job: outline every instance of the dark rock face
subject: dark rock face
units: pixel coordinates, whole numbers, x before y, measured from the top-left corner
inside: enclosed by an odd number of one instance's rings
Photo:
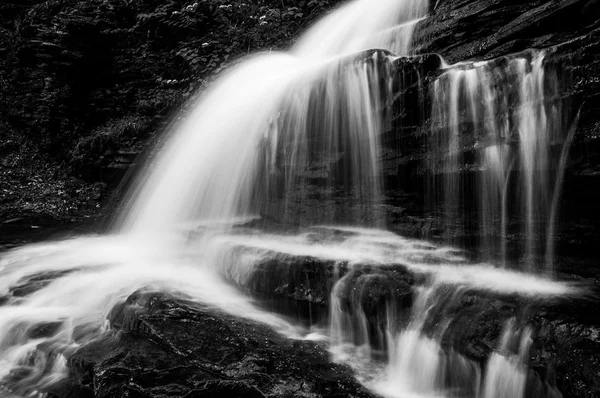
[[[209,1],[188,1],[178,2],[95,0],[83,2],[72,0],[35,0],[0,4],[0,183],[12,187],[0,197],[0,216],[5,208],[14,212],[33,210],[62,218],[81,213],[98,212],[98,203],[107,201],[107,195],[97,196],[93,183],[105,183],[110,190],[116,186],[157,132],[165,129],[184,107],[186,100],[195,98],[195,91],[235,59],[255,50],[281,48],[288,45],[301,26],[322,13],[337,2],[306,2],[300,9],[275,1],[224,5]],[[32,195],[31,186],[20,180],[34,179],[43,186]],[[56,201],[56,196],[65,192],[67,197]]]
[[[343,287],[339,292],[343,305],[349,309],[355,305],[364,308],[367,314],[376,314],[384,302],[395,301],[401,309],[410,307],[412,300],[412,286],[417,278],[413,273],[401,265],[379,266],[364,264],[355,264],[349,265],[347,261],[340,262],[325,260],[309,256],[299,256],[272,251],[260,254],[265,258],[253,264],[248,277],[243,280],[237,280],[226,273],[225,277],[230,279],[252,294],[296,300],[323,306],[329,305],[334,286],[343,280]],[[231,249],[241,257],[246,250],[252,250],[241,245]]]
[[[521,51],[530,48],[543,48],[567,42],[573,39],[591,35],[598,27],[597,17],[600,10],[595,1],[584,0],[542,1],[544,0],[517,2],[508,0],[494,1],[463,1],[441,0],[433,3],[429,17],[421,22],[415,34],[415,41],[420,51],[440,53],[451,63],[476,58],[491,58]]]
[[[246,286],[251,292],[261,294],[306,301],[316,304],[325,305],[329,302],[329,296],[338,275],[346,272],[346,264],[336,264],[332,261],[324,261],[310,257],[302,257],[282,255],[275,255],[274,257],[258,264],[252,273]]]
[[[555,386],[567,397],[591,397],[600,392],[598,389],[600,378],[597,371],[600,358],[600,341],[598,337],[598,311],[593,302],[582,300],[558,299],[554,301],[529,299],[516,297],[501,297],[479,292],[467,292],[459,300],[451,301],[441,313],[452,320],[445,335],[444,344],[483,364],[491,352],[496,351],[501,330],[508,319],[513,318],[523,327],[530,326],[533,330],[533,344],[529,353],[528,362],[530,369],[538,374],[535,377],[547,384]],[[541,384],[529,382],[528,389],[534,389]],[[533,390],[525,396],[538,396]]]
[[[328,355],[322,345],[312,342],[291,340],[277,334],[264,325],[233,317],[165,293],[139,291],[134,293],[123,303],[113,308],[109,316],[111,331],[99,340],[83,346],[68,358],[72,375],[67,384],[58,387],[50,396],[61,397],[73,396],[118,397],[126,396],[147,397],[219,397],[230,396],[254,398],[265,397],[368,397],[372,396],[353,379],[348,368],[329,362]]]

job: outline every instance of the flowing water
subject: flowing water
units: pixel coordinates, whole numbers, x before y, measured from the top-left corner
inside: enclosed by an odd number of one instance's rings
[[[328,328],[312,331],[329,340],[334,359],[351,363],[362,383],[389,397],[433,396],[520,397],[525,390],[531,330],[508,320],[499,345],[485,367],[444,345],[454,318],[438,319],[468,291],[521,295],[527,299],[575,295],[576,287],[529,273],[499,268],[490,263],[474,264],[455,248],[405,238],[378,228],[386,224],[377,208],[382,196],[380,135],[389,127],[389,109],[394,99],[397,56],[411,54],[412,32],[429,8],[425,0],[357,0],[345,5],[314,25],[289,53],[269,53],[251,57],[222,76],[201,98],[187,117],[158,143],[127,197],[110,233],[26,246],[2,254],[0,264],[0,386],[15,396],[36,395],[68,375],[68,356],[112,328],[106,314],[138,288],[168,290],[235,315],[267,324],[290,338],[315,337],[307,331],[260,307],[228,282],[247,288],[260,264],[274,256],[307,257],[335,264]],[[449,224],[463,202],[460,172],[465,163],[460,150],[467,144],[479,149],[479,192],[483,250],[500,252],[504,263],[509,213],[523,218],[524,255],[534,255],[536,234],[553,228],[537,221],[548,218],[553,225],[556,207],[547,196],[558,197],[561,186],[549,182],[560,175],[549,154],[552,144],[562,144],[561,108],[546,99],[555,89],[546,73],[544,52],[530,52],[503,61],[445,65],[432,85],[432,125],[428,140],[431,154],[430,167],[444,177],[431,184],[447,209]],[[375,318],[363,303],[372,285],[389,281],[385,274],[362,272],[364,266],[380,270],[398,267],[416,277],[402,297],[389,296]],[[249,228],[248,223],[267,213],[283,223],[310,224],[298,203],[313,204],[316,191],[320,202],[332,204],[311,210],[318,224],[334,224],[341,218],[354,220],[361,227],[312,227],[285,234]],[[508,202],[519,192],[522,208]]]
[[[355,195],[360,203],[377,199],[380,189],[378,178],[379,136],[384,122],[380,111],[386,98],[391,97],[389,76],[393,57],[388,52],[360,53],[373,48],[386,48],[387,44],[395,42],[391,49],[407,54],[414,24],[427,13],[427,0],[380,0],[377,5],[365,0],[351,2],[319,22],[286,54],[270,54],[254,57],[226,74],[214,88],[205,93],[185,122],[173,130],[153,160],[154,165],[138,177],[138,186],[131,190],[130,204],[119,220],[121,231],[160,231],[191,220],[219,220],[255,215],[270,192],[298,189],[295,179],[301,175],[328,180],[334,179]]]
[[[520,250],[527,260],[527,270],[539,269],[531,261],[536,253],[546,249],[547,258],[552,258],[552,246],[536,247],[536,241],[551,232],[556,208],[552,205],[553,191],[560,188],[560,168],[555,153],[568,148],[570,142],[567,138],[568,127],[555,68],[546,66],[546,52],[533,51],[485,62],[450,64],[432,86],[432,95],[434,99],[429,157],[430,168],[441,177],[435,180],[431,194],[437,195],[444,208],[448,225],[468,218],[468,194],[476,197],[481,251],[499,255],[501,263],[506,261],[506,233],[519,233],[523,236]],[[509,231],[509,219],[519,219],[519,231]],[[475,178],[474,189],[466,188],[469,178]],[[551,262],[547,260],[546,271],[551,272]],[[467,160],[468,155],[475,159]]]
[[[323,268],[330,262],[337,264],[333,277],[338,279],[331,293],[329,333],[334,359],[351,364],[364,383],[385,397],[523,397],[527,379],[527,358],[532,332],[526,325],[517,327],[514,317],[507,319],[496,352],[492,352],[485,366],[448,347],[442,340],[458,331],[453,324],[460,316],[454,306],[463,303],[462,299],[477,291],[493,292],[500,295],[519,295],[534,300],[561,296],[568,297],[578,293],[576,286],[533,275],[495,267],[491,264],[474,264],[454,248],[401,237],[390,232],[374,229],[322,226],[310,228],[300,234],[281,236],[250,229],[215,236],[212,247],[225,256],[214,262],[222,267],[218,272],[242,287],[252,285],[253,271],[268,259],[279,258],[282,265],[269,277],[291,283],[287,267],[301,267],[302,261],[287,263],[284,259],[305,256],[322,261]],[[427,282],[415,288],[413,303],[406,308],[405,298],[391,295],[377,311],[375,320],[368,293],[381,287],[381,280],[391,281],[395,274],[389,268],[390,264],[401,264],[401,268],[426,278]],[[541,397],[561,396],[559,392],[551,385],[545,385]],[[403,285],[392,281],[393,291]],[[510,395],[519,390],[521,395]]]

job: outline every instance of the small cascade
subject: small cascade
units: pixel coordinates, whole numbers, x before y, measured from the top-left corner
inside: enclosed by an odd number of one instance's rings
[[[533,262],[533,256],[543,254],[546,234],[550,229],[548,220],[553,219],[552,195],[560,170],[556,169],[557,157],[566,141],[566,118],[555,68],[546,61],[548,55],[543,51],[532,51],[490,61],[449,65],[431,87],[433,101],[431,126],[429,168],[433,174],[430,192],[438,206],[442,206],[447,226],[463,236],[470,220],[475,220],[479,226],[479,249],[490,258],[499,258],[501,263],[506,263],[507,244],[506,237],[508,233],[519,233],[522,237],[519,252],[527,261],[527,270],[537,269]],[[510,220],[519,220],[520,230],[515,230]],[[549,264],[545,271],[551,272]]]
[[[337,358],[354,366],[366,384],[385,397],[426,397],[521,398],[532,396],[540,398],[558,398],[563,397],[557,388],[543,381],[528,368],[528,358],[532,342],[532,329],[528,326],[517,327],[515,318],[508,319],[498,339],[498,349],[490,353],[485,365],[464,356],[444,341],[453,318],[448,316],[448,312],[456,311],[453,307],[467,290],[460,288],[456,289],[434,282],[416,288],[415,297],[409,321],[403,324],[397,314],[388,312],[387,347],[388,358],[383,371],[373,374],[373,368],[379,359],[371,350],[365,312],[358,306],[354,308],[359,311],[354,318],[347,314],[345,319],[365,320],[357,330],[356,325],[348,323],[341,328],[337,322],[332,322],[332,336],[341,335],[347,339],[332,339],[333,351]],[[362,330],[358,351],[347,346],[353,331]],[[332,306],[332,316],[345,311]],[[333,294],[339,294],[339,290],[334,290]],[[340,303],[332,298],[332,303]]]
[[[343,358],[357,354],[355,348],[358,348],[358,355],[366,360],[385,356],[385,352],[391,349],[388,337],[388,330],[403,319],[402,313],[404,308],[410,305],[411,299],[407,291],[409,289],[405,282],[398,279],[394,281],[394,275],[380,272],[376,269],[370,269],[358,265],[346,271],[342,277],[338,278],[340,271],[336,269],[336,280],[330,295],[330,332],[332,349],[335,356]]]
[[[531,375],[527,365],[531,346],[533,341],[532,336],[533,332],[529,326],[518,328],[515,319],[511,318],[505,324],[499,340],[497,351],[491,354],[486,365],[486,371],[482,389],[481,398],[502,398],[506,397],[523,398],[531,396],[553,398],[562,398],[562,394],[554,386],[538,381],[534,387],[528,389],[528,384],[531,380]]]
[[[491,354],[486,367],[486,372],[484,381],[482,398],[499,398],[508,397],[521,398],[525,397],[525,390],[527,378],[527,359],[532,341],[531,336],[532,332],[530,328],[526,327],[519,331],[515,329],[515,319],[513,318],[507,322],[501,335],[498,351]],[[516,344],[516,351],[514,354],[510,352]]]
[[[353,287],[358,291],[349,297],[348,308],[344,309],[344,303],[342,303],[342,297],[347,289],[348,282],[352,280],[352,273],[348,273],[343,278],[338,280],[334,286],[331,294],[330,305],[330,328],[331,342],[333,346],[342,347],[347,344],[358,347],[362,354],[368,357],[371,355],[371,347],[375,345],[371,341],[371,336],[369,322],[360,301],[363,295],[364,286]]]
[[[431,300],[434,291],[434,287],[427,287],[416,293],[417,298],[413,307],[412,321],[396,335],[393,331],[389,331],[390,339],[390,357],[387,372],[387,382],[383,390],[436,396],[443,385],[444,377],[444,362],[443,353],[437,339],[423,335],[423,328],[429,313],[434,304]]]
[[[332,192],[343,192],[348,201],[338,206],[315,206],[315,217],[325,222],[334,223],[340,218],[339,214],[374,225],[381,224],[362,204],[379,200],[381,188],[377,161],[380,149],[379,138],[384,122],[381,111],[387,98],[391,97],[392,60],[383,52],[367,52],[357,59],[344,59],[328,65],[312,81],[305,79],[290,90],[293,94],[283,98],[278,118],[269,134],[270,148],[267,155],[264,180],[267,188],[264,192],[271,193],[261,211],[284,221],[296,221],[301,219],[295,204],[308,204],[310,195],[320,191],[322,201],[332,200]],[[268,188],[275,187],[276,192]]]
[[[411,321],[403,328],[394,327],[388,331],[389,345],[389,358],[385,378],[375,383],[375,389],[385,395],[395,397],[413,396],[434,397],[477,397],[481,372],[477,364],[451,349],[446,350],[441,347],[448,323],[452,320],[447,319],[431,329],[431,319],[437,317],[446,304],[453,302],[460,294],[460,289],[453,291],[449,298],[444,287],[434,284],[417,288],[415,303],[412,309]]]
[[[482,290],[488,294],[548,297],[570,293],[567,285],[505,269],[494,268],[487,264],[471,264],[457,252],[414,240],[408,240],[385,231],[336,227],[319,227],[291,236],[265,235],[256,232],[219,237],[224,252],[237,254],[229,260],[226,273],[243,286],[247,277],[259,270],[263,276],[264,291],[272,291],[293,285],[291,293],[306,289],[306,285],[299,286],[302,274],[295,274],[306,263],[306,257],[300,257],[295,265],[284,260],[290,256],[307,256],[324,267],[333,262],[333,284],[329,301],[330,313],[329,333],[333,357],[354,367],[360,380],[386,397],[504,397],[504,383],[523,386],[527,391],[535,389],[535,397],[558,398],[556,389],[534,378],[526,366],[532,332],[530,327],[515,328],[515,320],[508,321],[499,339],[498,351],[489,353],[488,364],[465,356],[463,344],[454,345],[460,325],[454,325],[463,304],[472,302],[471,293]],[[404,272],[417,272],[419,282],[411,278],[398,278],[398,268],[388,268],[391,263],[403,263]],[[240,280],[237,267],[247,274]],[[474,311],[486,311],[484,303]],[[405,294],[406,290],[414,292],[411,299]],[[272,265],[265,275],[265,264]],[[271,258],[279,259],[274,266]]]

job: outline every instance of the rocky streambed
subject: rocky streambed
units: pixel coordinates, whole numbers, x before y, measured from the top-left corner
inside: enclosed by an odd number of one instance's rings
[[[397,263],[384,265],[358,261],[354,259],[344,260],[325,259],[321,256],[294,255],[287,251],[258,249],[262,260],[255,260],[243,279],[234,273],[235,263],[225,273],[239,286],[258,298],[268,297],[296,302],[301,306],[312,306],[313,318],[323,326],[323,320],[317,315],[327,312],[333,317],[332,311],[340,311],[349,322],[342,338],[357,345],[367,344],[376,351],[388,352],[390,319],[401,329],[410,325],[419,314],[415,302],[422,299],[423,289],[433,289],[423,327],[423,334],[439,340],[441,349],[448,353],[459,353],[485,370],[491,353],[498,352],[505,324],[514,321],[521,328],[532,328],[532,344],[526,358],[529,369],[526,397],[548,396],[547,386],[554,386],[566,397],[591,397],[599,394],[600,376],[597,370],[600,363],[600,314],[598,310],[598,287],[592,282],[574,274],[560,274],[556,276],[580,287],[580,294],[551,297],[520,292],[499,291],[494,287],[476,284],[477,264],[472,264],[474,281],[462,276],[446,283],[434,273],[415,271],[414,264],[404,263],[401,257]],[[247,268],[248,260],[243,257],[257,258],[257,248],[249,243],[239,245],[231,256]],[[425,261],[435,269],[436,265],[442,266],[436,246],[422,243],[428,257]],[[324,244],[322,230],[312,233],[315,245]],[[513,273],[508,283],[520,284],[520,273]],[[325,237],[325,242],[340,240],[340,232]],[[291,314],[288,307],[283,313]]]
[[[508,325],[531,334],[531,345],[526,354],[527,397],[545,397],[557,389],[566,397],[593,397],[599,393],[600,329],[596,286],[583,278],[563,273],[556,278],[577,289],[577,293],[537,293],[539,286],[531,284],[532,293],[518,286],[526,283],[545,283],[540,279],[502,269],[490,279],[485,273],[490,269],[472,262],[460,251],[422,241],[415,241],[379,232],[375,240],[368,230],[324,228],[308,229],[280,235],[265,234],[256,229],[243,228],[233,235],[218,237],[214,244],[223,255],[218,272],[228,281],[247,293],[258,307],[281,316],[300,327],[290,334],[256,321],[233,316],[215,306],[201,303],[173,289],[140,288],[112,307],[99,327],[75,327],[68,347],[58,335],[63,321],[16,325],[11,331],[15,338],[41,341],[32,346],[28,361],[2,378],[3,391],[19,396],[42,392],[52,397],[119,397],[234,396],[247,397],[340,396],[370,397],[375,395],[356,380],[357,376],[370,385],[355,367],[351,368],[328,350],[340,343],[369,347],[374,365],[383,370],[393,354],[390,337],[413,327],[416,319],[424,319],[419,333],[439,345],[440,355],[448,360],[440,362],[449,378],[463,358],[475,369],[487,371],[490,355],[506,355],[500,345]],[[82,269],[32,274],[17,280],[0,299],[0,305],[24,303],[58,279],[86,273]],[[377,254],[371,251],[370,260],[356,258],[357,248],[388,250],[398,261],[382,264]],[[58,382],[32,383],[44,375],[58,375]],[[352,257],[344,259],[340,246],[347,243]],[[437,272],[447,266],[452,267],[443,279]],[[302,244],[304,254],[296,254],[295,244]],[[424,298],[428,305],[425,317],[421,311]]]

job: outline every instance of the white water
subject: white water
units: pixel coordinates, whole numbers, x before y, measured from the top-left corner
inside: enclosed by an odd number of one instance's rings
[[[441,345],[441,340],[445,332],[446,323],[438,327],[434,334],[429,336],[424,333],[425,324],[435,307],[440,305],[439,286],[434,283],[426,288],[422,288],[417,291],[415,303],[412,310],[412,320],[406,328],[396,333],[390,333],[390,359],[383,379],[375,381],[374,385],[376,390],[387,396],[400,397],[408,395],[415,396],[439,397],[454,396],[478,396],[480,377],[480,370],[476,364],[455,352],[444,352]],[[456,295],[462,290],[458,289]]]
[[[378,139],[382,122],[380,113],[388,86],[378,84],[389,72],[391,60],[384,52],[363,55],[354,53],[370,47],[386,47],[397,52],[407,52],[414,23],[425,15],[427,4],[425,0],[383,1],[359,0],[347,5],[319,22],[291,52],[262,54],[250,58],[228,72],[204,94],[185,121],[171,131],[157,148],[129,194],[125,208],[117,220],[114,235],[82,238],[29,246],[5,253],[0,261],[0,292],[11,298],[0,309],[0,381],[17,369],[28,369],[18,382],[8,386],[16,394],[30,395],[65,376],[63,357],[107,331],[106,316],[112,307],[137,289],[148,287],[172,291],[239,316],[263,322],[290,336],[298,336],[298,330],[276,316],[260,310],[246,297],[224,283],[214,269],[220,255],[206,245],[215,228],[227,230],[233,221],[253,218],[274,191],[289,190],[303,166],[309,172],[318,163],[327,171],[340,152],[344,152],[345,175],[325,178],[339,180],[361,201],[370,201],[380,193],[375,161],[379,150]],[[60,271],[67,273],[52,276],[47,285],[23,297],[11,297],[11,287],[26,282],[29,278]],[[28,338],[37,325],[56,321],[61,325],[49,336]],[[202,227],[204,233],[192,245],[178,233],[192,226]],[[44,342],[56,347],[57,356],[42,355],[37,349]]]
[[[515,331],[514,319],[511,319],[505,326],[501,336],[499,347],[499,352],[493,353],[490,357],[487,366],[486,377],[483,388],[483,398],[498,398],[505,397],[524,398],[527,374],[528,370],[526,366],[527,356],[532,342],[531,337],[532,332],[528,327],[521,331],[522,336],[518,340],[518,335]],[[509,350],[511,341],[515,339],[519,341],[517,354],[511,354]]]
[[[344,266],[350,269],[334,286],[330,300],[330,340],[335,360],[350,364],[357,372],[359,378],[364,384],[386,397],[436,397],[519,398],[518,392],[525,391],[528,369],[525,360],[529,351],[531,330],[526,327],[524,333],[514,331],[514,320],[509,322],[501,336],[498,351],[492,353],[486,368],[450,349],[442,349],[442,342],[450,319],[446,319],[430,331],[425,326],[447,306],[460,301],[461,294],[475,290],[495,291],[500,294],[516,294],[533,299],[575,296],[579,290],[577,286],[486,264],[473,264],[454,249],[417,240],[404,238],[387,231],[372,229],[322,226],[308,229],[301,234],[284,236],[265,234],[259,231],[243,231],[215,236],[214,245],[226,257],[215,263],[222,267],[219,272],[242,286],[246,285],[255,267],[272,258],[306,256],[324,261],[334,261],[341,270]],[[361,302],[368,296],[371,282],[382,275],[365,273],[357,276],[350,270],[364,266],[385,267],[396,263],[419,275],[426,276],[430,282],[417,289],[407,323],[406,316],[398,318],[394,300],[387,302],[375,324],[366,314]],[[515,354],[508,352],[506,340],[512,341],[522,335],[523,341]],[[378,359],[383,340],[387,341],[387,363],[381,364]],[[544,397],[559,397],[560,393],[554,388],[547,386]],[[286,267],[295,265],[281,261],[281,274],[286,275]]]
[[[446,284],[484,289],[506,294],[516,293],[527,296],[547,296],[576,294],[578,290],[576,286],[535,275],[495,267],[490,263],[473,264],[454,248],[447,246],[438,246],[428,242],[405,238],[384,230],[340,227],[321,227],[296,235],[272,235],[260,233],[250,234],[221,234],[214,237],[212,243],[220,253],[226,253],[231,258],[217,262],[221,268],[219,272],[243,286],[246,282],[239,270],[250,274],[252,268],[274,253],[280,253],[292,256],[307,256],[318,259],[355,264],[366,264],[382,266],[398,263],[414,272],[431,275],[434,280]],[[320,229],[347,232],[348,236],[344,238],[337,237],[333,239],[321,238],[317,233]],[[242,247],[246,250],[234,250]]]
[[[299,175],[315,169],[315,163],[327,172],[343,153],[344,174],[341,183],[357,193],[359,201],[368,202],[378,197],[380,186],[376,161],[379,156],[379,137],[383,122],[380,110],[388,93],[380,91],[380,80],[388,78],[392,60],[376,52],[372,57],[361,55],[360,51],[375,48],[391,49],[400,55],[408,53],[414,22],[426,15],[428,0],[359,0],[347,4],[316,24],[289,53],[272,53],[256,56],[229,71],[214,87],[204,94],[185,121],[171,132],[162,148],[157,148],[152,164],[137,180],[137,184],[131,191],[129,203],[117,226],[121,231],[147,234],[170,229],[183,222],[227,219],[254,215],[272,191],[298,189],[293,184]],[[285,203],[279,212],[286,214]]]
[[[486,62],[462,63],[446,66],[446,70],[433,84],[432,136],[430,140],[430,167],[439,178],[431,195],[437,195],[444,207],[449,225],[458,223],[467,216],[464,203],[468,197],[465,191],[467,175],[477,170],[477,180],[474,184],[480,234],[480,249],[489,256],[499,257],[501,263],[505,264],[507,255],[506,238],[509,220],[518,218],[523,229],[511,232],[522,234],[521,255],[525,258],[528,271],[543,268],[533,263],[533,257],[544,249],[536,247],[536,242],[544,241],[552,242],[552,223],[557,209],[551,206],[553,192],[560,189],[560,174],[565,165],[556,167],[551,151],[553,146],[562,147],[569,144],[561,102],[558,98],[557,76],[553,70],[547,71],[545,66],[546,52],[533,50],[527,53]],[[463,158],[466,147],[477,154],[476,163],[468,164]],[[553,257],[552,245],[545,248],[548,259]],[[544,271],[552,273],[552,263],[548,260]]]
[[[296,235],[270,235],[231,227],[257,217],[260,212],[276,212],[282,220],[297,221],[301,217],[287,201],[293,191],[300,201],[308,199],[302,184],[314,178],[331,191],[342,185],[358,204],[377,201],[381,195],[378,164],[379,137],[386,122],[379,111],[389,104],[394,56],[384,51],[356,54],[369,48],[383,48],[399,55],[408,54],[416,21],[426,16],[426,0],[359,0],[347,4],[318,23],[290,52],[255,55],[228,72],[201,97],[186,120],[167,134],[162,144],[158,145],[130,193],[111,235],[79,238],[27,246],[4,254],[0,260],[0,295],[8,295],[8,302],[0,307],[0,386],[13,370],[28,370],[16,384],[6,384],[18,395],[31,395],[66,376],[66,359],[75,350],[105,333],[110,327],[105,318],[112,307],[141,288],[166,290],[236,315],[268,324],[290,338],[304,337],[307,332],[256,306],[249,298],[223,281],[223,277],[244,286],[255,266],[275,252],[373,266],[402,264],[415,273],[429,277],[432,284],[535,296],[575,295],[577,288],[541,277],[496,268],[489,264],[472,264],[452,248],[404,238],[378,229],[325,227]],[[378,339],[387,342],[391,360],[370,385],[389,396],[446,395],[442,380],[448,362],[458,370],[451,375],[461,380],[456,386],[479,385],[479,374],[463,356],[442,352],[439,342],[444,331],[433,337],[423,334],[423,325],[430,309],[427,293],[415,306],[409,325],[402,329],[390,312],[388,325],[380,330]],[[360,345],[367,362],[372,355],[364,312],[355,301],[356,313],[349,318],[343,315],[336,299],[343,277],[333,291],[330,335],[334,350],[344,345]],[[56,273],[45,286],[21,298],[11,293],[14,286],[48,273]],[[487,185],[500,185],[508,173],[501,150],[487,156],[501,170]],[[31,337],[37,325],[58,322],[57,330],[42,337]],[[447,200],[455,200],[457,185],[451,182],[444,190]],[[369,225],[378,225],[377,216],[351,213],[352,218],[370,220]],[[336,222],[336,215],[325,210],[318,215],[321,222]],[[461,142],[454,131],[446,144],[455,150]],[[470,93],[479,84],[471,71],[467,80]],[[458,86],[452,89],[452,107],[458,95]],[[46,354],[40,347],[53,346],[53,355]],[[332,232],[343,234],[341,239],[328,239]],[[456,109],[452,108],[449,118],[457,122]],[[354,212],[353,206],[335,212]],[[456,166],[459,157],[451,157],[452,164]]]
[[[410,52],[412,35],[416,22],[426,16],[429,4],[428,0],[385,0],[369,1],[362,0],[350,2],[325,18],[308,32],[293,50],[296,54],[313,58],[327,58],[335,55],[355,53],[360,51],[379,48],[389,50],[396,55],[405,55]]]
[[[291,337],[299,337],[302,331],[277,316],[260,310],[245,296],[225,283],[219,276],[209,271],[204,259],[182,250],[171,252],[160,246],[128,236],[89,237],[29,246],[6,253],[0,261],[0,294],[7,294],[11,286],[17,285],[30,277],[46,273],[66,271],[65,275],[55,278],[45,287],[24,297],[12,297],[0,310],[0,381],[18,369],[26,370],[28,375],[9,387],[17,389],[16,393],[26,395],[45,387],[67,375],[64,369],[64,358],[83,345],[97,338],[109,328],[105,318],[115,304],[124,300],[137,289],[146,288],[169,291],[238,316],[262,322]],[[36,338],[29,337],[40,326],[55,322],[60,324],[56,331]],[[40,349],[40,345],[51,348]]]
[[[500,294],[516,294],[532,299],[545,299],[578,295],[578,286],[486,264],[473,264],[454,249],[417,240],[404,238],[387,231],[361,228],[320,226],[308,229],[297,235],[271,235],[255,230],[243,230],[214,236],[212,245],[223,257],[213,263],[220,265],[219,272],[242,286],[247,285],[255,267],[273,258],[292,258],[303,256],[337,263],[337,270],[349,269],[334,286],[330,300],[330,340],[335,360],[351,364],[366,385],[386,397],[473,397],[482,398],[519,397],[506,392],[524,391],[528,372],[526,361],[529,349],[531,331],[528,327],[515,331],[514,320],[509,322],[500,336],[498,351],[491,354],[488,366],[484,368],[455,351],[442,348],[442,340],[451,319],[447,319],[429,331],[425,324],[443,311],[445,307],[459,301],[464,293],[477,290],[494,291]],[[415,294],[415,301],[407,316],[398,318],[394,300],[386,303],[386,308],[379,313],[378,327],[368,318],[361,303],[369,291],[369,284],[382,275],[365,273],[358,275],[351,272],[364,266],[389,268],[390,264],[400,264],[418,275],[425,276],[430,282],[418,288]],[[383,340],[387,340],[388,362],[382,365],[378,360]],[[522,342],[514,354],[506,348],[509,340],[511,349],[522,335]],[[560,393],[548,386],[543,396],[558,397]],[[281,261],[281,275],[287,275],[285,267],[300,265]]]

